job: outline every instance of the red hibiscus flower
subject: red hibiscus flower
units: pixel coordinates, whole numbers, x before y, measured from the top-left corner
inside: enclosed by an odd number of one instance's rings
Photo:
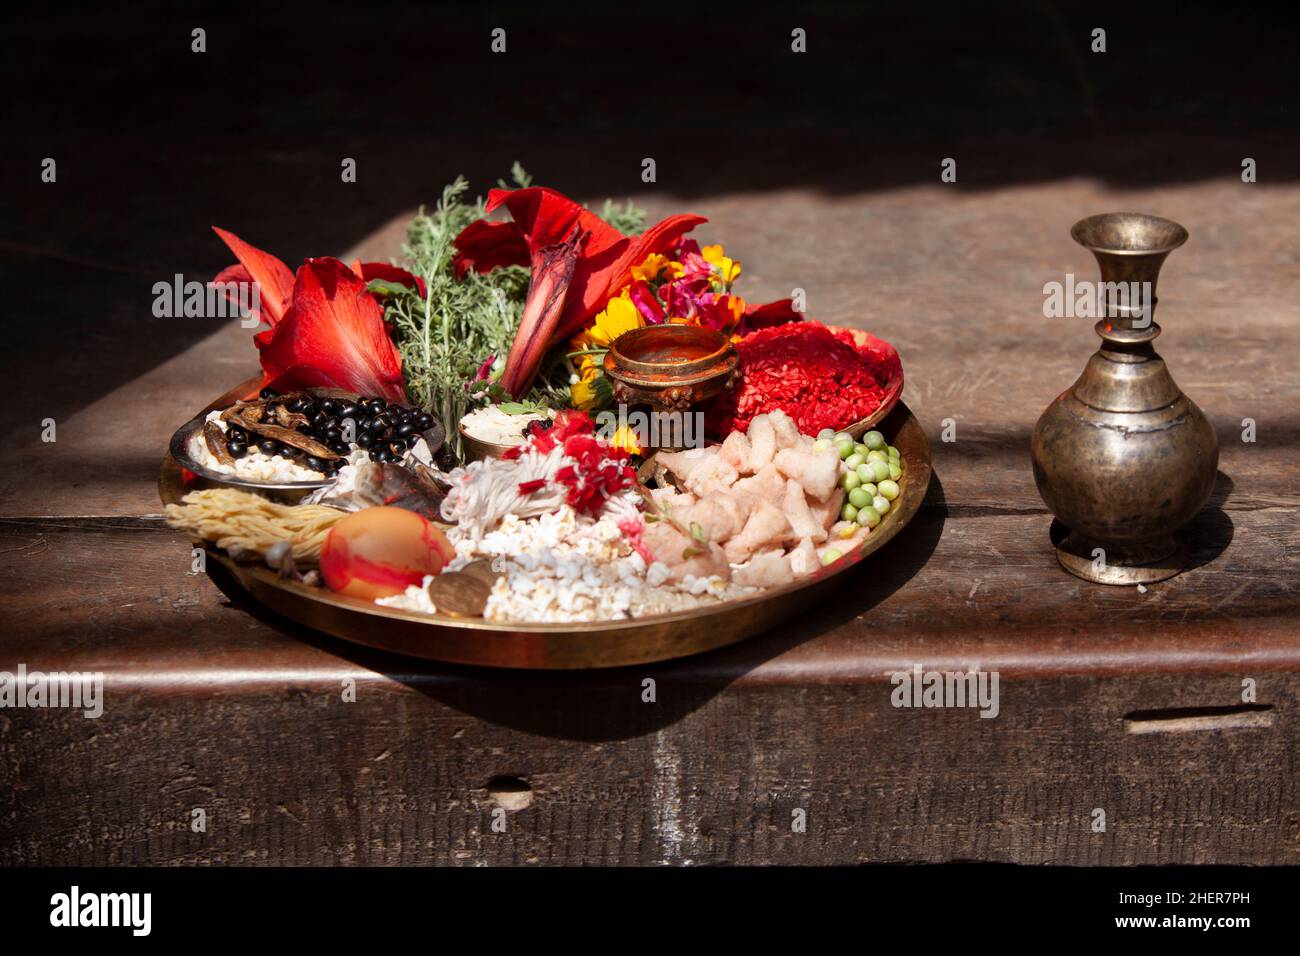
[[[261,317],[270,327],[254,336],[264,374],[264,385],[283,390],[311,387],[331,387],[397,401],[405,401],[400,358],[385,328],[382,307],[367,286],[373,280],[414,287],[424,292],[423,282],[409,272],[387,264],[355,262],[351,268],[331,257],[308,259],[294,275],[282,261],[220,228],[212,227],[240,261],[215,276],[214,283],[259,283]]]

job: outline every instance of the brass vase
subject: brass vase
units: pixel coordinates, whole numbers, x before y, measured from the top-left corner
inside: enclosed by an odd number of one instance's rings
[[[1172,577],[1185,567],[1186,551],[1173,535],[1207,503],[1215,483],[1218,457],[1217,437],[1202,411],[1182,393],[1151,343],[1162,330],[1152,319],[1158,273],[1167,255],[1188,239],[1187,230],[1173,221],[1140,214],[1112,213],[1085,218],[1071,228],[1073,239],[1093,252],[1101,270],[1100,318],[1094,329],[1103,341],[1076,382],[1043,411],[1032,436],[1032,463],[1038,490],[1050,510],[1071,531],[1056,549],[1061,566],[1077,576],[1098,583],[1122,585],[1146,584]],[[1135,297],[1118,294],[1132,288],[1146,291]]]

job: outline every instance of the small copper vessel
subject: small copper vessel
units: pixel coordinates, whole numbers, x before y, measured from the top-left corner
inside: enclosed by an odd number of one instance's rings
[[[1186,554],[1173,535],[1199,512],[1211,495],[1217,473],[1218,451],[1216,435],[1202,411],[1182,393],[1151,343],[1162,330],[1152,319],[1158,273],[1167,255],[1188,239],[1188,232],[1176,222],[1143,214],[1113,213],[1084,218],[1071,229],[1073,239],[1093,252],[1101,271],[1101,316],[1094,329],[1103,341],[1076,382],[1052,402],[1039,419],[1032,437],[1033,472],[1040,494],[1050,510],[1071,531],[1057,548],[1058,561],[1072,574],[1097,583],[1127,585],[1151,583],[1174,576],[1185,568]],[[1135,300],[1120,296],[1114,283],[1146,283],[1147,296]]]
[[[614,340],[604,358],[604,370],[611,382],[614,401],[626,405],[648,405],[657,411],[685,411],[694,405],[733,387],[738,377],[738,354],[728,338],[717,330],[682,324],[648,325],[625,333]]]

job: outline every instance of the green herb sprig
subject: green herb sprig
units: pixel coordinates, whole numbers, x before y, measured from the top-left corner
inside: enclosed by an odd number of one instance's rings
[[[504,398],[501,387],[492,380],[476,380],[480,368],[490,359],[495,360],[497,377],[518,328],[529,283],[529,270],[521,266],[499,267],[486,274],[472,271],[458,281],[452,267],[455,237],[472,222],[485,217],[483,199],[468,199],[469,183],[460,176],[444,189],[437,205],[427,212],[423,207],[409,225],[403,253],[405,267],[425,281],[426,293],[389,282],[374,290],[384,297],[386,317],[402,360],[407,394],[415,403],[437,415],[447,427],[452,445],[459,445],[456,424],[470,409]],[[561,351],[546,364],[530,392],[521,400],[533,408],[559,408],[571,403],[569,389],[576,369]],[[621,204],[606,199],[601,212],[602,219],[626,234],[637,234],[645,229],[645,213],[629,200]],[[524,188],[532,185],[532,178],[517,161],[511,169],[511,182],[498,181],[500,188]]]

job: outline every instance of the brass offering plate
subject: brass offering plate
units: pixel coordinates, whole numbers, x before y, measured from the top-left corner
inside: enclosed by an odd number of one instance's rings
[[[802,611],[825,602],[827,595],[844,581],[848,572],[898,534],[917,513],[930,482],[931,458],[925,433],[906,405],[901,403],[882,421],[873,423],[900,452],[905,478],[899,499],[866,541],[838,561],[797,582],[741,600],[633,620],[555,624],[496,624],[477,617],[459,617],[441,613],[433,615],[384,607],[282,578],[263,565],[240,565],[216,549],[208,547],[209,566],[219,565],[252,599],[301,624],[351,642],[412,657],[459,664],[532,669],[584,669],[642,664],[692,655],[736,643],[780,625]],[[186,477],[169,453],[163,462],[158,488],[164,504],[177,503],[189,491],[204,485]],[[470,580],[456,585],[459,596],[477,597],[476,583],[485,586],[494,575],[487,561],[474,563],[458,574]]]

